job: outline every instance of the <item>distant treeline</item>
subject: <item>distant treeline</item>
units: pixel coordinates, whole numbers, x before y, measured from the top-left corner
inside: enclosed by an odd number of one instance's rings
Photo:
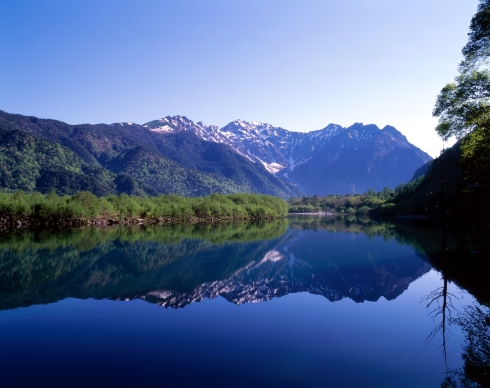
[[[88,192],[80,192],[74,195],[58,196],[54,191],[46,195],[35,193],[27,194],[19,190],[15,193],[0,193],[0,224],[29,224],[33,223],[64,224],[114,223],[149,222],[166,222],[221,219],[260,219],[281,217],[287,215],[288,207],[287,203],[280,198],[266,195],[250,194],[214,194],[204,198],[200,197],[191,197],[187,198],[174,195],[163,195],[154,197],[132,196],[124,194],[98,197]]]
[[[323,197],[315,196],[309,197],[305,196],[297,198],[293,198],[288,201],[290,213],[327,212],[331,212],[337,214],[367,214],[372,213],[374,209],[378,209],[394,199],[409,196],[420,183],[424,176],[406,184],[402,184],[393,189],[386,187],[381,192],[376,192],[373,188],[363,194],[347,195],[330,195]]]

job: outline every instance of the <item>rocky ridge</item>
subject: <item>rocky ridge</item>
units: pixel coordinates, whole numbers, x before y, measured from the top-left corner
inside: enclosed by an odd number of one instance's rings
[[[410,180],[415,170],[432,159],[429,155],[408,142],[405,136],[390,125],[381,129],[374,125],[364,125],[359,122],[347,128],[332,123],[320,130],[309,132],[294,132],[265,123],[236,120],[221,128],[193,121],[183,116],[166,117],[143,125],[152,131],[161,133],[182,132],[191,132],[204,140],[228,145],[251,161],[262,164],[269,172],[287,179],[309,194],[344,194],[362,192],[369,188],[382,189],[385,185],[393,187]]]

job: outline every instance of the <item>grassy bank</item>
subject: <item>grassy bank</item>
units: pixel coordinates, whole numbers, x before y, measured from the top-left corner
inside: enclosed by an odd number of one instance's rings
[[[71,196],[59,196],[53,192],[47,195],[36,193],[28,194],[20,191],[15,193],[0,193],[0,225],[72,225],[134,223],[185,222],[212,220],[251,219],[263,219],[287,216],[288,204],[280,198],[266,195],[250,194],[232,194],[228,195],[216,194],[203,198],[199,197],[183,197],[172,195],[165,195],[153,197],[131,196],[124,194],[99,197],[87,192],[81,192]]]

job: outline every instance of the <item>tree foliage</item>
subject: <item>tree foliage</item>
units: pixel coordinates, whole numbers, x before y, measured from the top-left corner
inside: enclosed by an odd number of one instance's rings
[[[476,13],[473,17],[470,24],[469,40],[463,50],[464,59],[459,68],[463,71],[467,69],[476,67],[480,64],[485,63],[490,56],[490,0],[480,0]]]
[[[433,115],[439,117],[439,124],[436,129],[440,136],[444,139],[454,136],[460,138],[472,132],[477,128],[486,128],[487,132],[490,125],[490,75],[488,67],[488,61],[490,57],[490,0],[480,0],[477,11],[471,20],[468,44],[462,50],[464,57],[459,69],[460,74],[456,77],[455,82],[447,85],[443,88],[437,99]]]
[[[478,128],[488,128],[490,124],[490,72],[487,70],[475,71],[460,74],[454,82],[445,86],[437,98],[434,110],[433,115],[439,117],[439,123],[436,129],[437,133],[445,140],[453,136],[461,138]]]
[[[12,220],[39,220],[49,222],[80,220],[86,220],[96,218],[117,218],[118,220],[143,218],[157,220],[185,220],[191,218],[212,219],[216,218],[221,219],[273,218],[287,215],[288,204],[280,198],[266,195],[250,194],[232,194],[228,195],[216,194],[206,197],[192,197],[188,198],[174,195],[164,195],[153,197],[131,196],[126,194],[97,197],[89,192],[80,192],[71,196],[59,196],[53,191],[46,195],[38,193],[28,194],[21,191],[14,193],[0,193],[0,218]]]
[[[437,98],[433,115],[439,117],[439,123],[435,130],[445,140],[453,136],[462,140],[460,144],[461,154],[461,166],[466,185],[463,190],[466,204],[483,203],[482,219],[490,226],[490,208],[487,204],[490,193],[490,184],[488,172],[490,168],[490,71],[489,67],[490,51],[490,0],[480,0],[477,11],[473,17],[470,25],[469,40],[463,50],[464,59],[459,68],[459,73],[454,82],[445,86]],[[472,205],[467,208],[471,210]]]

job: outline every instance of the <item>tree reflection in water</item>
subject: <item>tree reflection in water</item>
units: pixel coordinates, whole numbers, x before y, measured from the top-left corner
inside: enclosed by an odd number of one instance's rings
[[[436,307],[431,310],[430,314],[434,320],[440,316],[442,322],[436,326],[426,339],[429,343],[438,333],[442,333],[442,341],[443,355],[446,365],[446,377],[440,386],[444,388],[452,388],[463,387],[467,388],[490,387],[490,309],[480,304],[474,304],[464,307],[464,312],[453,318],[454,307],[451,300],[458,297],[448,292],[448,271],[449,263],[447,253],[447,243],[448,229],[445,225],[444,230],[443,245],[440,256],[441,260],[440,265],[443,285],[424,298],[428,309],[436,303]],[[452,323],[459,325],[465,337],[462,356],[464,363],[463,368],[455,370],[447,368],[447,325]]]
[[[448,281],[447,270],[448,266],[447,253],[448,228],[446,223],[444,226],[443,241],[440,257],[441,270],[443,285],[435,290],[421,300],[426,304],[426,308],[430,309],[429,315],[435,322],[437,318],[442,320],[437,324],[427,337],[425,342],[429,344],[439,332],[442,336],[442,344],[443,354],[446,370],[447,372],[447,338],[449,330],[448,325],[453,319],[453,313],[456,309],[453,304],[453,298],[458,299],[454,294],[448,292]]]
[[[490,308],[483,306],[474,304],[464,308],[464,312],[453,321],[460,326],[465,336],[462,357],[464,364],[462,368],[457,370],[450,370],[447,376],[441,385],[442,388],[459,387],[469,387],[473,388],[478,387],[490,387]]]

